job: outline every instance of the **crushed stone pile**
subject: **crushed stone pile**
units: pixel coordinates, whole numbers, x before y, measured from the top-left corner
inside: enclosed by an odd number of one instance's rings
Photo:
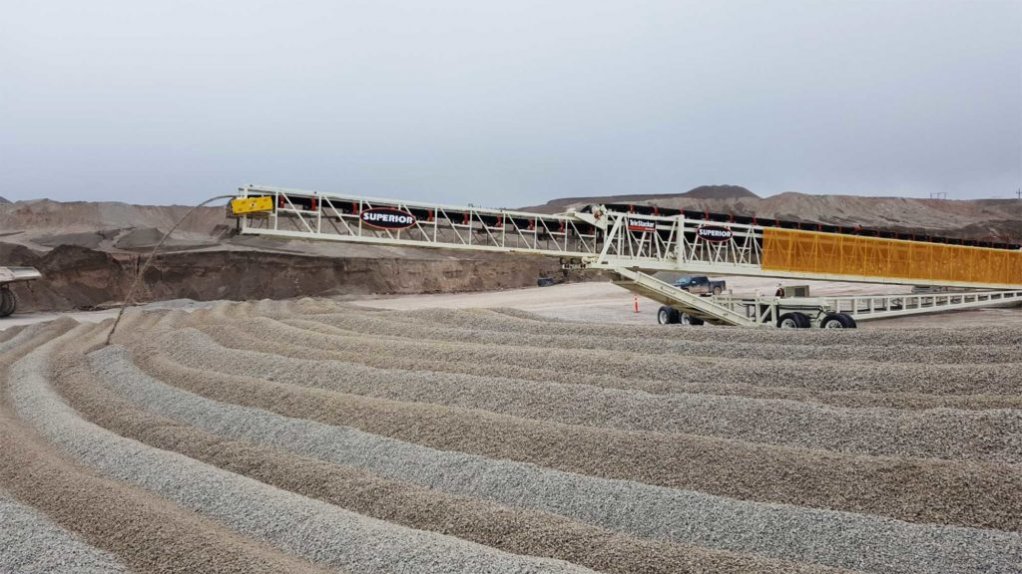
[[[379,311],[320,299],[217,304],[188,312],[173,308],[128,311],[111,346],[102,346],[110,322],[87,326],[65,319],[0,333],[0,524],[0,572],[206,572],[783,573],[1016,573],[1022,561],[1022,368],[1016,356],[1022,330],[768,331],[705,327],[636,327],[555,321],[513,310]]]

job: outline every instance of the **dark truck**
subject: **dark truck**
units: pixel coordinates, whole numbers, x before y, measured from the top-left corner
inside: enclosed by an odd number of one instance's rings
[[[707,276],[686,276],[675,281],[674,286],[693,294],[705,294],[720,295],[726,288],[726,283],[724,280],[716,281],[711,281]]]

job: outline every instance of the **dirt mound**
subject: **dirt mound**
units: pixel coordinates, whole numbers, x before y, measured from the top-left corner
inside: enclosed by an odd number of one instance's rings
[[[29,232],[69,232],[152,227],[168,229],[191,208],[184,206],[156,206],[136,205],[114,202],[58,202],[46,199],[7,203],[0,207],[0,229],[13,229]],[[180,228],[185,231],[209,232],[217,225],[225,221],[225,210],[220,206],[197,209]]]
[[[607,326],[545,320],[523,313],[470,310],[381,311],[307,299],[290,302],[225,303],[197,311],[129,311],[111,347],[100,347],[110,323],[86,327],[67,320],[27,327],[0,339],[0,435],[6,450],[0,465],[0,510],[44,540],[0,554],[0,570],[16,569],[17,560],[42,547],[47,561],[59,551],[80,570],[162,571],[168,563],[199,571],[510,573],[817,573],[1016,572],[1022,550],[1019,410],[844,408],[808,399],[763,399],[753,389],[867,389],[894,402],[931,392],[962,398],[1017,394],[1018,375],[969,377],[970,371],[1013,358],[1022,331],[1008,329],[847,332],[819,330],[797,332]],[[719,361],[732,361],[754,385],[735,386],[729,395],[674,386],[704,376],[702,369],[729,372]],[[910,363],[881,350],[899,346],[912,355]]]
[[[149,251],[163,240],[165,232],[155,227],[132,228],[119,235],[113,243],[114,248],[127,251]],[[200,238],[190,240],[182,237],[183,234],[176,233],[165,240],[162,245],[161,251],[169,251],[199,249],[218,246],[219,242],[211,234],[219,227],[215,227],[205,241]]]
[[[34,243],[47,247],[56,247],[64,245],[83,247],[91,249],[99,249],[103,243],[111,240],[123,232],[125,230],[119,229],[101,229],[96,231],[89,231],[74,233],[65,233],[49,235],[41,235],[33,239]]]

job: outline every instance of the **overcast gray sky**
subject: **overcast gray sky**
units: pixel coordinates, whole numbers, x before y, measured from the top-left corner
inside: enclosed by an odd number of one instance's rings
[[[1010,197],[1022,184],[1022,0],[938,1],[531,1],[390,1],[6,0],[0,18],[0,194],[10,199],[119,200],[143,203],[192,202],[251,183],[438,201],[515,207],[561,196],[679,192],[701,184],[739,183],[764,196],[786,191],[927,197],[930,192],[947,192],[951,198]]]

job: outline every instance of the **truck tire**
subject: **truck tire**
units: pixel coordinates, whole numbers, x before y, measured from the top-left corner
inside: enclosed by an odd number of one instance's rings
[[[668,306],[661,306],[658,311],[657,316],[658,323],[662,325],[669,324],[678,324],[680,319],[678,310]]]
[[[782,314],[778,319],[777,328],[797,328],[801,329],[808,328],[812,325],[809,317],[802,313],[797,312],[796,312]]]
[[[693,316],[688,313],[680,313],[679,320],[680,324],[691,325],[696,326],[704,324],[704,320]]]
[[[11,289],[2,289],[0,292],[0,318],[9,316],[14,313],[17,307],[17,296]]]
[[[712,293],[714,296],[718,296],[722,294],[723,289],[719,286],[717,286],[713,288]]]

